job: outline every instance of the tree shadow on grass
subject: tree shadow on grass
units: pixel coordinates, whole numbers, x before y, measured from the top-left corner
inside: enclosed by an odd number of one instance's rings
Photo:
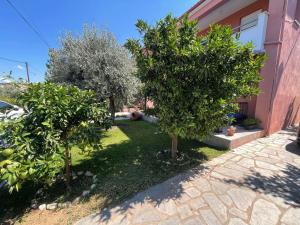
[[[82,190],[84,190],[89,187],[92,183],[92,178],[90,177],[81,176],[80,179],[71,180],[71,186],[72,188],[70,192],[67,189],[66,183],[64,179],[63,169],[62,173],[58,175],[57,179],[54,184],[50,185],[39,183],[34,183],[33,181],[29,181],[22,184],[22,188],[17,192],[15,191],[9,194],[8,187],[4,187],[0,189],[0,224],[12,224],[16,221],[20,219],[27,213],[31,210],[31,205],[36,204],[36,205],[53,203],[56,202],[56,203],[68,201],[73,201],[74,199],[82,194]],[[102,137],[106,137],[104,133]]]
[[[183,193],[183,183],[192,179],[196,176],[205,171],[204,167],[198,166],[204,161],[222,154],[223,151],[211,148],[197,141],[179,140],[179,148],[182,153],[178,162],[173,163],[168,154],[164,151],[170,147],[171,141],[169,137],[160,131],[157,125],[147,123],[143,121],[117,121],[117,126],[108,131],[108,135],[103,140],[105,145],[103,149],[92,152],[88,157],[84,156],[80,156],[73,168],[74,171],[90,171],[96,175],[98,179],[96,188],[92,191],[90,195],[80,201],[86,202],[90,201],[92,197],[97,200],[98,208],[101,209],[101,222],[110,218],[110,210],[103,208],[108,206],[112,207],[120,203],[139,192],[150,188],[148,191],[140,193],[134,197],[131,203],[125,202],[119,210],[120,214],[131,207],[133,203],[138,204],[142,204],[147,201],[151,201],[159,205],[163,200],[180,198]],[[73,182],[72,189],[72,194],[66,196],[64,183],[58,184],[48,190],[49,196],[38,204],[47,203],[51,203],[62,197],[64,202],[65,200],[72,201],[77,197],[81,195],[82,191],[88,189],[92,183],[92,178],[85,178],[83,175]],[[23,211],[18,213],[18,216],[22,216],[26,211],[26,207],[23,207]],[[27,208],[30,206],[30,197],[26,200]],[[162,182],[165,182],[158,186],[152,186]],[[34,196],[34,191],[30,196]],[[192,170],[187,170],[191,168],[195,168]]]
[[[27,183],[20,191],[19,193],[10,194],[7,189],[1,189],[0,192],[0,224],[13,224],[13,221],[10,220],[14,219],[15,220],[21,217],[28,211],[27,206],[30,205],[31,199],[34,195],[38,187],[32,183]]]
[[[180,140],[179,144],[179,148],[182,153],[178,162],[174,163],[170,158],[169,152],[165,157],[162,152],[170,147],[171,141],[169,137],[159,131],[157,126],[140,121],[141,122],[130,122],[135,124],[135,126],[127,126],[123,123],[119,124],[119,128],[129,139],[120,143],[107,146],[104,151],[95,152],[91,160],[82,161],[76,169],[89,167],[93,164],[97,165],[99,177],[98,187],[95,192],[96,196],[107,199],[104,205],[108,204],[112,207],[137,193],[132,199],[127,201],[119,206],[116,213],[122,214],[136,204],[143,204],[150,201],[156,205],[160,205],[162,201],[181,198],[184,193],[182,185],[207,170],[204,166],[199,165],[200,163],[223,153],[223,151],[210,148],[207,146],[197,141],[192,141]],[[94,220],[105,222],[111,218],[111,209],[105,208],[95,215]],[[152,186],[159,183],[162,183],[156,186]],[[138,193],[138,192],[145,190],[144,192]],[[186,170],[192,168],[192,170]]]
[[[0,224],[14,224],[17,220],[21,219],[26,213],[30,212],[31,205],[36,204],[38,205],[43,204],[55,203],[61,202],[70,201],[74,200],[77,196],[80,196],[82,192],[88,185],[92,183],[92,178],[88,177],[83,177],[83,179],[77,179],[76,181],[72,181],[72,188],[71,192],[67,192],[67,188],[64,180],[60,179],[51,186],[44,185],[40,184],[36,184],[32,182],[28,182],[24,184],[22,188],[17,192],[9,193],[8,188],[3,188],[0,192]]]

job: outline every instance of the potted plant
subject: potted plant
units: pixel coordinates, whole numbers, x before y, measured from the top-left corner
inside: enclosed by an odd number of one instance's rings
[[[134,112],[132,112],[131,115],[131,120],[140,120],[142,118],[142,114],[140,112],[136,111]]]
[[[233,136],[234,135],[236,131],[236,127],[232,126],[230,126],[227,130],[227,136]]]
[[[259,124],[261,123],[258,119],[254,118],[249,118],[245,119],[242,123],[242,126],[247,130],[251,130],[259,128]]]

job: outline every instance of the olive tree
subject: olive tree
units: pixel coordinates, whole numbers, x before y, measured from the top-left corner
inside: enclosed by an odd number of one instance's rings
[[[244,44],[239,43],[238,35],[233,35],[233,30],[228,26],[213,26],[206,36],[198,36],[197,22],[188,20],[187,16],[178,19],[169,15],[152,26],[141,20],[137,22],[136,26],[141,35],[141,40],[131,39],[127,41],[126,46],[136,58],[139,77],[149,91],[157,109],[160,127],[172,137],[172,156],[176,159],[178,138],[203,138],[212,133],[215,129],[229,124],[227,114],[235,112],[238,108],[236,101],[238,97],[259,94],[258,84],[261,78],[259,73],[265,58],[264,54],[254,54],[252,43]]]
[[[0,180],[7,180],[9,186],[11,191],[19,189],[24,181],[29,181],[51,183],[56,177],[60,173],[65,169],[67,185],[69,188],[71,172],[71,154],[70,147],[75,144],[84,151],[99,147],[99,140],[102,130],[109,128],[111,123],[108,108],[106,102],[95,102],[95,94],[91,91],[85,91],[81,90],[76,87],[59,85],[48,83],[42,84],[40,83],[29,86],[25,93],[18,98],[19,104],[23,106],[27,113],[23,117],[13,120],[0,122],[0,140],[4,140],[0,148]]]
[[[51,49],[49,53],[48,71],[46,75],[48,80],[55,82],[64,82],[73,84],[84,89],[90,89],[95,91],[99,99],[109,98],[112,118],[114,116],[116,105],[121,106],[124,104],[128,104],[133,101],[138,91],[140,83],[135,75],[136,69],[135,62],[127,49],[119,45],[113,34],[107,31],[100,31],[93,27],[85,26],[83,30],[83,34],[78,36],[68,33],[61,38],[61,48],[55,50]]]

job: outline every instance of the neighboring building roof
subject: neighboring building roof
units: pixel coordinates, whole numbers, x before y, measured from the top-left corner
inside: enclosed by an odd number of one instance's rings
[[[198,2],[193,6],[185,13],[188,13],[190,18],[194,20],[194,19],[198,19],[203,16],[209,11],[229,1],[230,0],[201,0]],[[200,10],[202,12],[199,14]]]
[[[187,11],[190,20],[197,20],[200,31],[204,30],[208,28],[210,24],[213,24],[223,20],[224,19],[253,4],[262,6],[268,0],[201,0]]]
[[[187,11],[186,13],[189,13],[201,4],[205,1],[208,1],[206,0],[200,0],[188,10]]]

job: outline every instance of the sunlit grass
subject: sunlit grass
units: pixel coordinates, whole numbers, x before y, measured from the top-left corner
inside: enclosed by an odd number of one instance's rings
[[[119,121],[114,128],[106,132],[101,142],[103,148],[89,155],[80,154],[78,149],[73,151],[73,166],[74,170],[89,170],[98,175],[99,183],[97,193],[108,198],[110,203],[125,198],[137,192],[145,189],[185,170],[194,167],[202,162],[218,156],[225,152],[211,147],[197,141],[183,140],[179,140],[179,149],[183,156],[181,161],[177,163],[173,163],[169,155],[161,156],[159,152],[170,148],[171,142],[169,136],[161,132],[157,125],[148,123],[143,121]]]
[[[173,176],[188,169],[196,166],[207,160],[217,157],[225,152],[208,146],[197,141],[187,140],[179,140],[179,149],[181,153],[181,160],[174,164],[167,152],[165,156],[161,152],[170,148],[171,142],[169,136],[161,132],[156,124],[152,124],[142,121],[117,121],[115,126],[109,130],[103,133],[103,137],[100,142],[102,147],[89,153],[83,153],[76,146],[72,148],[72,163],[73,171],[90,171],[96,175],[98,179],[97,186],[90,196],[82,202],[68,209],[64,209],[66,213],[60,213],[64,216],[58,219],[71,224],[81,217],[96,210],[122,202],[125,199],[140,191],[144,190]],[[59,183],[48,190],[43,201],[51,202],[56,201],[72,200],[79,195],[92,184],[92,179],[87,179],[79,178],[73,182],[72,192],[67,194],[63,183]],[[2,203],[6,210],[11,210],[11,216],[16,216],[25,212],[16,208],[23,209],[30,206],[30,200],[35,192],[34,187],[25,188],[18,193],[19,197],[11,199],[5,199]],[[28,221],[35,220],[34,215],[30,212],[25,214]],[[52,213],[47,211],[46,216]]]

